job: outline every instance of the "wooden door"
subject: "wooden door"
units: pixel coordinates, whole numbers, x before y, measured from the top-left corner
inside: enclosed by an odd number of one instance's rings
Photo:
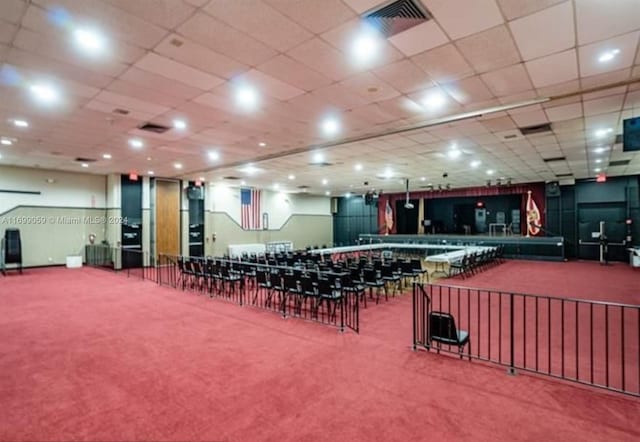
[[[156,247],[156,254],[164,254],[176,256],[180,254],[180,193],[181,191],[179,182],[156,180]]]

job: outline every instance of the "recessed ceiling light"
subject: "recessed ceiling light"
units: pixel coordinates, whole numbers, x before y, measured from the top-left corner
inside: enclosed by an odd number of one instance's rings
[[[202,182],[206,181],[205,180],[205,178],[203,177],[199,177],[198,180]]]
[[[479,160],[474,160],[470,163],[471,167],[476,168],[480,166],[481,165],[481,161]]]
[[[237,88],[235,95],[236,104],[240,107],[245,110],[252,110],[257,107],[259,98],[258,93],[253,87],[247,85],[243,85]]]
[[[596,163],[600,163],[603,161],[600,159],[596,159],[595,161]]]
[[[254,175],[255,173],[262,172],[263,170],[251,164],[250,164],[238,169],[238,170],[249,175]]]
[[[437,110],[444,106],[447,100],[446,96],[443,92],[439,90],[435,90],[428,93],[421,101],[423,105],[429,110]]]
[[[594,171],[597,172],[597,173],[601,171],[601,168],[595,168]]]
[[[273,187],[275,190],[279,189],[279,185],[278,183],[274,183],[273,186]]]
[[[323,163],[324,161],[324,156],[322,153],[318,152],[317,152],[315,153],[314,153],[312,158],[312,162],[317,164],[319,163]]]
[[[59,93],[52,86],[45,84],[34,84],[29,87],[30,91],[35,98],[40,102],[44,104],[51,104],[57,101],[59,97]]]
[[[595,132],[595,135],[600,138],[602,138],[609,134],[613,132],[613,129],[609,128],[605,128],[607,129],[600,129]]]
[[[361,171],[363,168],[362,164],[359,163],[354,165],[354,170],[359,171]]]
[[[89,164],[87,163],[81,163],[81,167],[86,168],[90,167],[89,166]]]
[[[2,159],[2,155],[0,153],[0,159]]]
[[[13,120],[13,124],[17,127],[28,127],[29,125],[27,121],[23,120]]]
[[[174,166],[175,169],[182,169],[183,167],[184,166],[180,163],[175,163]]]
[[[328,184],[328,180],[326,179],[322,179],[322,185],[326,185]]]
[[[426,177],[421,177],[420,180],[422,181],[426,181]]]
[[[87,29],[82,29],[78,28],[72,33],[77,46],[90,55],[97,55],[103,52],[106,47],[106,39],[99,32]]]
[[[607,149],[604,147],[599,147],[594,149],[594,153],[602,153],[606,151]]]
[[[243,181],[241,181],[241,185],[243,186],[247,184],[246,183],[243,179]]]
[[[380,43],[380,36],[376,31],[368,27],[362,29],[358,35],[354,39],[351,48],[351,53],[355,62],[361,65],[369,64],[376,59],[379,53]]]
[[[143,141],[139,139],[133,138],[135,139],[130,139],[129,142],[130,145],[135,148],[142,148],[144,145]]]
[[[456,148],[449,150],[447,154],[450,159],[456,159],[460,157],[461,153],[461,151]]]
[[[494,173],[494,171],[492,170],[488,170],[485,172],[489,175],[493,175]]]
[[[266,143],[264,142],[260,142],[259,145],[259,147],[266,147]]]
[[[185,121],[180,119],[175,119],[177,120],[173,120],[173,127],[178,130],[182,130],[186,129],[187,125]]]
[[[349,192],[347,192],[345,195],[346,198],[349,198],[353,195]]]
[[[5,138],[1,138],[3,139],[0,139],[0,143],[3,145],[11,145],[14,143],[9,139]]]
[[[335,117],[327,117],[322,121],[321,126],[322,132],[327,136],[331,136],[335,135],[339,132],[340,128],[340,124]]]
[[[295,180],[295,175],[291,174],[288,176],[289,181],[290,180]]]
[[[326,196],[330,196],[331,192],[329,191],[325,191],[325,194]]]
[[[147,161],[151,161],[152,159],[152,157],[147,157]]]
[[[389,168],[387,168],[383,173],[383,175],[382,176],[387,179],[392,178],[393,176],[393,171]]]
[[[152,170],[150,170],[146,173],[148,173],[148,175],[154,175],[155,172]]]
[[[603,53],[599,56],[598,61],[601,63],[605,63],[610,61],[614,59],[616,55],[620,53],[620,49],[612,49],[614,50],[610,50]]]
[[[112,155],[107,153],[106,153],[102,155],[103,159],[111,159],[112,157]]]
[[[209,160],[215,161],[219,160],[220,156],[218,152],[216,151],[209,151],[207,155],[208,155]]]

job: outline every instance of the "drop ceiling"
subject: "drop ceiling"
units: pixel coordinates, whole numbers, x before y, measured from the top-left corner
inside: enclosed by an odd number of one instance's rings
[[[433,18],[381,41],[377,59],[364,66],[356,64],[351,49],[362,15],[387,3],[374,0],[109,0],[3,0],[0,4],[0,136],[13,140],[12,146],[0,145],[1,164],[102,174],[152,171],[161,176],[221,182],[225,176],[238,176],[248,185],[286,190],[335,195],[365,189],[400,191],[406,178],[414,190],[430,184],[455,187],[483,185],[501,178],[514,182],[551,181],[559,177],[588,178],[601,171],[611,176],[640,174],[640,153],[624,153],[616,140],[624,119],[640,115],[640,18],[635,1],[554,0],[420,0]],[[51,20],[51,10],[63,10],[72,25],[92,25],[106,36],[110,53],[104,57],[86,57],[72,45],[69,28]],[[33,101],[25,84],[43,80],[58,88],[61,99],[55,106],[45,107]],[[239,84],[251,86],[260,100],[252,111],[237,107],[234,93]],[[146,122],[170,126],[175,118],[184,119],[188,128],[157,134],[137,129]],[[329,115],[339,122],[340,132],[327,138],[320,126]],[[524,136],[518,128],[548,124],[552,130]],[[474,111],[482,114],[455,122],[447,117]],[[78,157],[97,159],[85,169],[73,159]],[[28,120],[29,128],[14,127],[13,119]],[[486,110],[551,97],[499,111]],[[600,62],[603,53],[617,50],[611,61]],[[442,107],[433,108],[429,99],[438,94]],[[144,146],[135,150],[128,141],[142,139]],[[7,81],[8,73],[18,74],[20,82]],[[320,153],[323,165],[312,164]],[[210,159],[211,150],[220,158]]]

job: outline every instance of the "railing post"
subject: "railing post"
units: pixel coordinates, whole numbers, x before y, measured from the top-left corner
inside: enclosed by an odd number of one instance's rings
[[[344,294],[342,295],[340,299],[341,299],[340,304],[341,302],[341,318],[340,331],[341,333],[344,332],[345,312],[344,310],[345,306],[345,299]]]
[[[516,375],[517,373],[515,367],[515,335],[514,328],[515,330],[514,321],[514,294],[510,292],[510,313],[509,317],[510,331],[510,365],[507,371],[508,375]]]
[[[412,308],[413,316],[412,314],[413,320],[413,343],[412,348],[415,352],[417,349],[416,340],[417,342],[417,322],[416,318],[417,314],[417,308],[416,303],[417,299],[416,295],[417,291],[416,289],[417,283],[414,281],[412,285]]]

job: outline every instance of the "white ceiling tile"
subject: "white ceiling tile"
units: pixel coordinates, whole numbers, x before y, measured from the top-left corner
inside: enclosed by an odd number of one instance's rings
[[[499,97],[511,95],[531,89],[532,85],[527,72],[522,63],[480,75],[483,81],[495,95]]]
[[[412,57],[413,61],[426,72],[427,72],[434,81],[441,82],[446,82],[466,77],[474,73],[473,69],[465,60],[457,49],[453,44],[448,44],[443,46],[430,50]]]
[[[153,53],[149,53],[133,65],[140,69],[155,73],[191,86],[197,87],[203,90],[209,90],[224,82],[224,80],[215,76],[174,61],[168,58]]]
[[[583,116],[582,105],[581,103],[573,103],[560,106],[546,108],[545,111],[548,117],[549,121],[554,122],[579,118]]]
[[[201,89],[190,86],[179,82],[175,82],[169,78],[133,67],[131,67],[119,77],[122,80],[135,85],[139,87],[152,89],[170,97],[178,97],[184,99],[190,99],[194,98],[202,93]]]
[[[340,84],[348,88],[368,102],[372,102],[390,99],[398,96],[401,94],[390,85],[373,74],[369,72],[359,74],[355,75],[341,82]]]
[[[342,0],[305,1],[297,0],[264,0],[270,5],[289,17],[315,34],[320,34],[349,20],[355,18],[355,12],[344,4]]]
[[[608,38],[625,33],[635,31],[640,28],[640,23],[638,19],[638,3],[634,0],[621,0],[617,1],[599,0],[581,0],[576,2],[576,12],[578,44],[583,45]]]
[[[15,24],[19,22],[27,7],[27,3],[22,0],[5,0],[0,3],[0,16],[4,22],[7,22]],[[4,24],[1,26],[5,26]]]
[[[343,54],[324,41],[319,38],[314,38],[289,51],[288,55],[309,67],[317,71],[334,80],[340,80],[345,78],[355,71],[350,67]]]
[[[489,100],[494,97],[492,93],[478,76],[474,76],[455,82],[450,83],[443,85],[443,89],[457,101],[461,104],[467,104]]]
[[[572,80],[578,77],[578,73],[576,52],[573,48],[572,50],[567,51],[530,61],[525,63],[530,76],[533,83],[536,88],[547,86]]]
[[[510,27],[523,59],[526,61],[575,47],[575,34],[572,1],[565,2],[513,21],[509,23]],[[553,29],[553,32],[541,32],[542,29]]]
[[[475,69],[479,73],[497,69],[515,64],[521,61],[517,49],[509,32],[504,24],[488,30],[457,41],[455,44],[465,58]]]
[[[488,29],[503,23],[502,15],[496,4],[495,0],[475,0],[471,1],[465,0],[421,0],[433,14],[438,23],[443,27],[445,32],[454,40]]]
[[[133,1],[127,0],[108,0],[109,3],[116,7],[124,10],[130,13],[162,27],[169,29],[173,28],[184,21],[194,12],[195,8],[180,0],[176,0],[161,2],[154,0],[137,0]]]
[[[583,102],[584,109],[584,113],[586,117],[606,113],[621,111],[625,96],[624,94],[619,94],[621,95],[616,95]]]
[[[123,108],[129,110],[135,110],[155,115],[163,113],[169,110],[169,107],[164,106],[127,96],[104,90],[97,95],[96,95],[95,99],[105,103],[113,104],[116,107]],[[110,112],[114,109],[112,108]]]
[[[449,40],[434,20],[430,20],[393,36],[389,38],[389,41],[405,55],[409,57],[425,51],[442,45],[448,42]]]
[[[184,23],[177,29],[178,33],[183,35],[211,49],[228,57],[239,61],[245,64],[255,66],[265,61],[278,53],[274,49],[263,43],[218,20],[203,13],[197,13]]]
[[[16,33],[18,26],[13,24],[4,22],[0,22],[0,43],[4,43],[8,44],[12,42]]]
[[[566,0],[498,0],[499,6],[508,20],[512,20],[519,17],[531,14],[535,12]]]
[[[579,48],[580,68],[581,76],[590,76],[606,72],[618,70],[629,67],[633,64],[636,50],[638,46],[640,31],[636,31],[603,41],[599,41]],[[620,51],[613,59],[607,62],[600,62],[599,59],[605,52],[616,50]]]
[[[345,86],[339,83],[336,83],[316,90],[312,92],[312,95],[323,101],[329,107],[334,107],[340,109],[350,109],[367,104],[367,101],[358,94],[352,92],[351,88]]]
[[[293,86],[268,75],[258,70],[253,69],[237,77],[238,81],[244,82],[245,81],[257,88],[260,92],[277,99],[285,101],[306,92]]]
[[[548,121],[546,114],[541,110],[537,110],[535,111],[519,113],[512,115],[512,118],[519,127],[525,127],[537,125],[547,123]]]
[[[209,3],[202,9],[212,16],[257,39],[275,49],[283,52],[313,37],[311,33],[263,1],[259,0],[246,1],[232,0],[218,0]]]
[[[288,83],[298,88],[308,91],[327,85],[331,83],[330,79],[286,55],[279,55],[256,67],[261,71],[272,76]]]
[[[360,14],[373,8],[384,4],[384,2],[380,0],[343,0],[346,4],[350,6],[353,10]]]
[[[410,60],[406,59],[401,61],[384,66],[379,68],[374,71],[376,75],[390,84],[402,93],[408,93],[433,86],[433,83],[425,72],[419,68]]]
[[[154,52],[197,69],[228,79],[248,69],[246,65],[224,55],[176,34],[171,34],[156,46]],[[179,42],[179,46],[175,46]]]

